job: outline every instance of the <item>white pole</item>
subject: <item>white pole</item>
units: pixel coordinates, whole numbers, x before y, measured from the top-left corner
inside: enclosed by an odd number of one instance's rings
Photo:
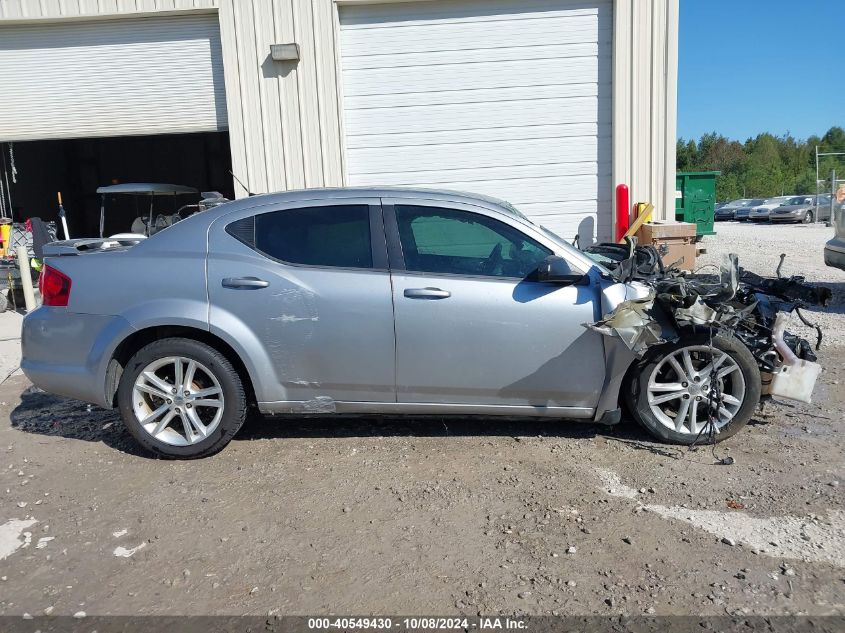
[[[819,190],[819,149],[817,144],[815,147],[815,157],[816,179],[816,193],[815,197],[814,206],[816,210],[815,215],[815,221],[818,222],[819,220],[819,212],[818,208]]]
[[[20,270],[21,282],[24,294],[25,304],[27,312],[30,312],[36,308],[36,304],[31,275],[31,271],[27,251],[25,246],[17,246],[18,265]]]

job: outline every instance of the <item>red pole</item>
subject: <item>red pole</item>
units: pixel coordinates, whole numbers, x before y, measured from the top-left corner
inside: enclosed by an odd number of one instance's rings
[[[630,227],[630,213],[629,190],[627,185],[623,184],[619,184],[616,189],[616,234],[615,241],[619,242]]]

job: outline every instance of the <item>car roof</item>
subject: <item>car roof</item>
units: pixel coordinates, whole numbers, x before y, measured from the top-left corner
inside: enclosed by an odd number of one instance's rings
[[[508,202],[494,197],[481,194],[443,189],[399,187],[375,187],[314,188],[254,195],[226,203],[203,212],[204,216],[220,217],[234,211],[240,211],[277,204],[286,204],[299,201],[328,200],[347,198],[398,198],[440,200],[447,202],[462,202],[475,205],[480,202],[521,219],[526,217]]]
[[[481,194],[447,189],[406,187],[396,186],[382,186],[380,187],[349,187],[327,188],[314,188],[255,195],[251,199],[270,199],[287,202],[302,199],[349,197],[397,197],[446,199],[451,200],[465,199],[480,200],[499,205],[511,206],[505,201],[494,197]]]

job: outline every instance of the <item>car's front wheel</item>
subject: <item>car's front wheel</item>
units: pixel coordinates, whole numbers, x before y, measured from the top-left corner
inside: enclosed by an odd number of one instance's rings
[[[803,223],[808,224],[812,223],[814,219],[813,212],[811,211],[807,211],[802,220]]]
[[[682,341],[657,348],[632,370],[628,378],[626,395],[631,412],[642,426],[659,439],[672,443],[691,444],[698,438],[708,438],[711,428],[717,442],[735,435],[750,419],[761,396],[760,372],[754,358],[746,347],[737,340],[719,335],[713,336],[712,343],[707,333],[688,336]]]
[[[118,389],[118,404],[123,420],[133,437],[145,448],[164,457],[186,459],[203,457],[216,453],[228,444],[243,424],[247,410],[247,400],[240,376],[226,357],[210,346],[198,341],[182,338],[169,338],[153,342],[139,350],[129,361],[123,372]]]

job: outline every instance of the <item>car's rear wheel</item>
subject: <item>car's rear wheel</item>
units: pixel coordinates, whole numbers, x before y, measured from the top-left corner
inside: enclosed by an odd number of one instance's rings
[[[217,452],[228,444],[243,424],[247,410],[246,396],[240,376],[226,357],[210,346],[195,340],[180,338],[169,338],[154,342],[142,348],[131,358],[123,372],[118,389],[118,403],[122,418],[131,434],[143,447],[164,457],[189,459],[208,456]]]
[[[808,224],[813,222],[814,218],[813,212],[811,211],[807,211],[802,220],[803,223]]]
[[[629,408],[639,423],[657,438],[671,443],[688,444],[709,437],[711,429],[717,442],[732,436],[748,423],[759,401],[761,393],[760,373],[755,360],[748,349],[737,340],[718,335],[711,338],[704,333],[685,337],[683,341],[658,347],[630,372],[626,392]]]

